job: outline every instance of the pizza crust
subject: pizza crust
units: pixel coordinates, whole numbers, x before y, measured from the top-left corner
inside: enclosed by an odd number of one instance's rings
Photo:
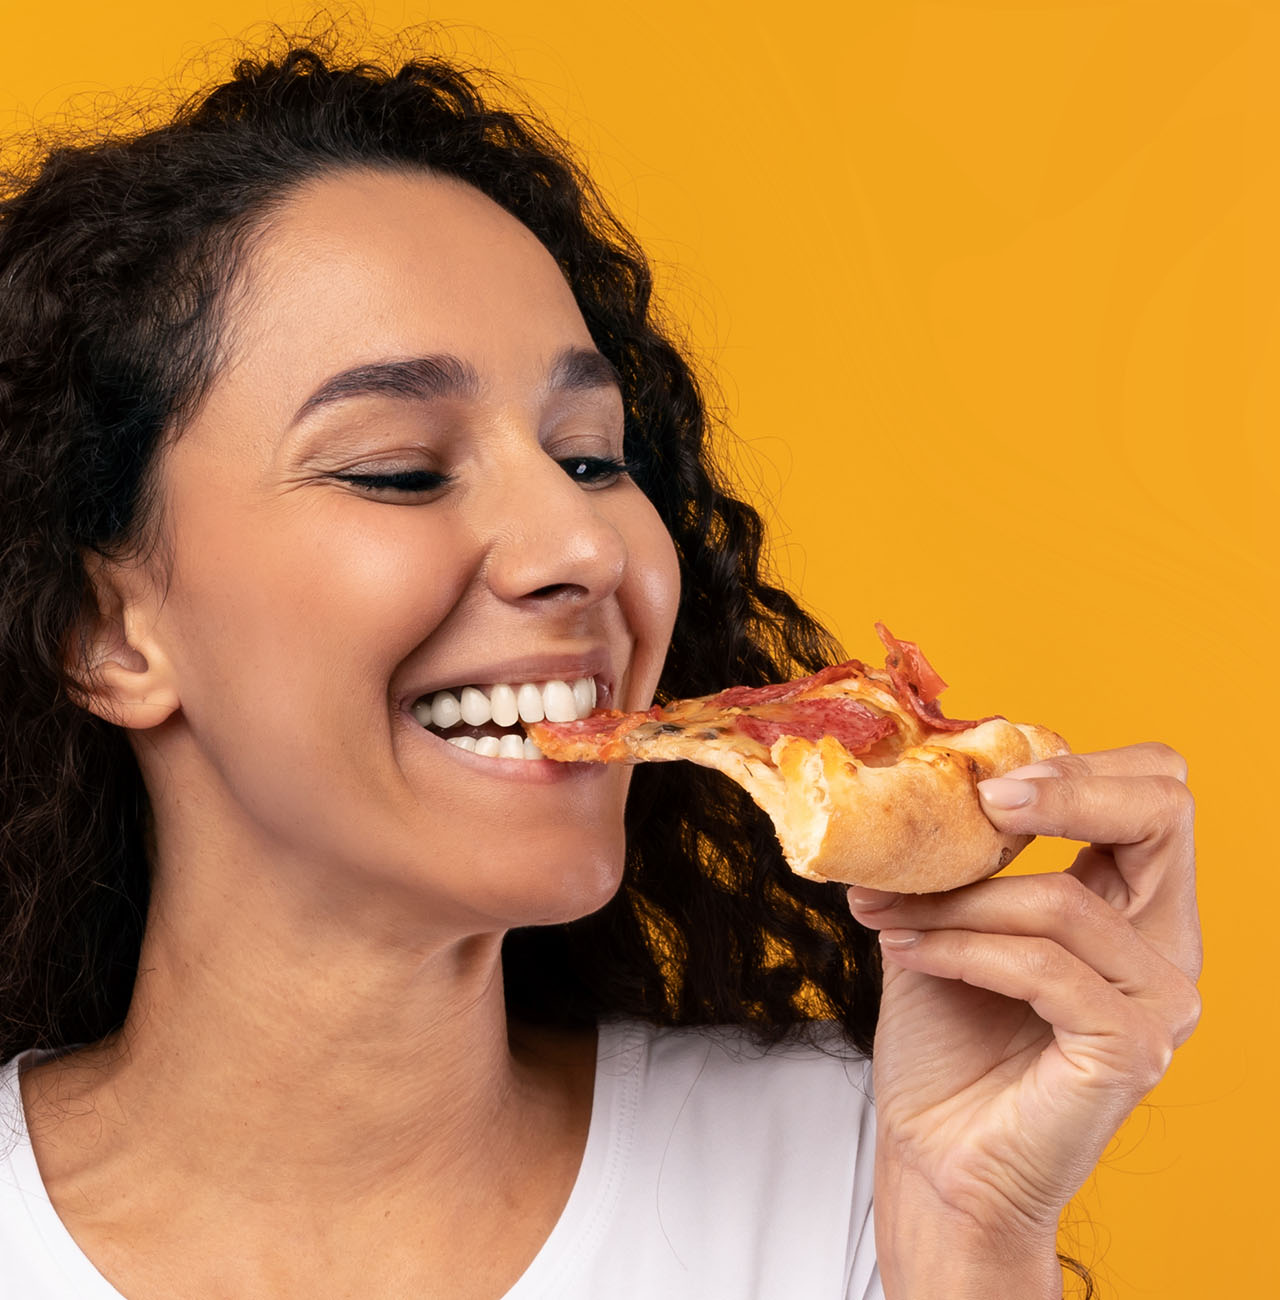
[[[774,822],[790,867],[800,875],[817,880],[834,880],[905,893],[941,892],[986,877],[1008,864],[1034,837],[1001,832],[985,817],[976,787],[978,782],[1066,751],[1065,741],[1046,729],[994,719],[967,731],[951,733],[907,750],[891,766],[866,765],[826,738],[817,746],[785,737],[774,746],[785,802]]]
[[[702,740],[695,731],[664,735],[657,726],[643,724],[620,738],[632,761],[687,760],[720,771],[743,787],[771,818],[790,868],[803,877],[909,893],[939,892],[981,879],[1007,865],[1033,837],[1002,833],[984,815],[976,788],[977,782],[1069,750],[1062,738],[1046,728],[995,718],[963,731],[933,734],[927,742],[908,747],[891,763],[861,761],[830,736],[815,742],[783,735],[768,752],[745,737],[728,735]]]

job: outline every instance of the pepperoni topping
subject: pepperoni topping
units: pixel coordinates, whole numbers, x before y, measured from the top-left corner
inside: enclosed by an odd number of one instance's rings
[[[597,710],[586,718],[562,723],[544,722],[530,725],[530,735],[534,726],[545,735],[565,741],[584,741],[597,742],[602,746],[615,737],[624,734],[645,721],[659,719],[662,710],[657,706],[643,712],[625,712],[617,710]]]
[[[677,701],[636,714],[604,709],[576,722],[530,724],[529,735],[587,748],[604,761],[626,760],[622,737],[644,723],[657,722],[673,733],[712,727],[749,736],[768,748],[781,736],[790,736],[816,743],[824,736],[832,736],[852,755],[861,755],[900,730],[898,718],[881,713],[848,695],[802,700],[819,688],[853,677],[870,677],[878,686],[889,688],[900,705],[933,732],[962,731],[991,719],[970,721],[945,718],[935,700],[947,685],[914,642],[896,639],[882,623],[874,626],[887,651],[885,672],[869,669],[859,660],[850,660],[797,680],[755,687],[735,686],[701,699]]]
[[[754,715],[738,715],[734,724],[738,731],[769,747],[781,736],[791,736],[817,743],[825,736],[832,736],[852,755],[864,753],[878,741],[896,732],[898,725],[893,718],[879,714],[860,702],[845,697],[813,700],[801,700],[772,706]]]
[[[922,702],[931,704],[946,688],[946,683],[933,668],[916,643],[895,638],[883,623],[876,622],[875,629],[888,653],[885,666],[894,679],[895,687],[901,681],[907,683]]]
[[[974,721],[965,721],[945,718],[936,702],[937,697],[946,687],[946,683],[932,667],[916,643],[896,639],[882,623],[876,623],[875,628],[887,650],[886,669],[891,679],[896,698],[927,726],[935,731],[956,731],[968,729],[991,719],[990,717]]]
[[[737,708],[751,708],[783,701],[820,686],[867,672],[866,666],[858,660],[850,660],[843,663],[827,667],[810,676],[792,681],[756,687],[732,687],[706,699],[706,707],[722,709]]]

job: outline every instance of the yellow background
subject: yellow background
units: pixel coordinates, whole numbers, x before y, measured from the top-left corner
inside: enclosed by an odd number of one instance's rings
[[[715,379],[745,451],[734,453],[776,527],[778,566],[858,654],[875,654],[874,618],[921,642],[954,687],[946,699],[957,716],[994,710],[1055,725],[1082,749],[1164,737],[1188,754],[1199,799],[1207,957],[1204,1024],[1121,1137],[1076,1211],[1074,1244],[1113,1296],[1168,1299],[1275,1295],[1277,1002],[1272,975],[1279,946],[1273,748],[1277,620],[1275,431],[1280,409],[1280,149],[1280,16],[1274,3],[1145,2],[737,4],[652,0],[636,8],[584,0],[451,0],[442,4],[385,2],[367,7],[375,25],[443,21],[443,43],[513,74],[582,150],[621,212],[657,257],[667,298]],[[292,23],[306,8],[275,3],[64,0],[48,7],[0,0],[0,126],[58,114],[72,97],[161,82],[202,49],[267,17]],[[1068,846],[1036,844],[1032,866],[1065,865]]]

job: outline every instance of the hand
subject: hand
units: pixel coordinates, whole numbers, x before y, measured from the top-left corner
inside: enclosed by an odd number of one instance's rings
[[[877,1234],[887,1293],[914,1297],[933,1294],[919,1271],[931,1251],[951,1255],[951,1296],[962,1295],[954,1243],[965,1241],[976,1268],[1034,1252],[1046,1291],[985,1289],[984,1295],[1061,1294],[1052,1258],[1058,1218],[1130,1111],[1157,1082],[1198,1019],[1201,948],[1194,889],[1193,810],[1183,759],[1163,745],[1150,744],[1049,760],[980,786],[989,819],[1002,830],[1091,841],[1063,874],[993,878],[940,895],[902,896],[852,888],[849,902],[858,921],[880,931],[886,978],[874,1062],[879,1131],[877,1162]]]

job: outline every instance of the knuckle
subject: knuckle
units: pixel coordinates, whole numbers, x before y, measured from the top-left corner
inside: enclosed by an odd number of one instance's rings
[[[1040,886],[1042,893],[1042,907],[1051,914],[1068,921],[1078,920],[1091,913],[1091,901],[1097,899],[1078,878],[1063,872],[1043,877]]]
[[[1067,872],[1058,872],[1035,878],[1035,888],[1029,891],[1023,900],[1020,924],[1024,927],[1022,933],[1035,934],[1046,933],[1060,938],[1068,936],[1082,926],[1095,924],[1100,900],[1078,877]]]
[[[1160,768],[1176,780],[1185,784],[1188,774],[1188,765],[1184,756],[1167,743],[1159,741],[1151,741],[1143,743],[1142,748],[1148,752]]]
[[[953,933],[949,938],[948,943],[953,955],[960,965],[967,967],[976,958],[980,958],[981,950],[979,944],[979,936],[975,933],[964,929]]]
[[[1062,777],[1072,777],[1086,775],[1089,771],[1089,765],[1087,759],[1082,755],[1071,753],[1057,755],[1041,761],[1040,766],[1051,769],[1055,776]]]
[[[1162,804],[1171,810],[1171,823],[1176,830],[1187,830],[1193,825],[1195,813],[1195,798],[1184,783],[1171,776],[1162,776],[1155,778],[1158,796]]]
[[[1171,1034],[1164,1032],[1153,1034],[1146,1063],[1146,1085],[1148,1090],[1155,1087],[1165,1075],[1172,1060],[1175,1048],[1175,1044]]]
[[[1180,1046],[1189,1038],[1199,1024],[1202,1012],[1202,998],[1197,988],[1192,984],[1188,983],[1183,990],[1176,1008],[1172,1027],[1174,1043]]]
[[[1132,1050],[1131,1067],[1135,1084],[1144,1093],[1148,1092],[1158,1084],[1167,1071],[1173,1056],[1175,1044],[1172,1034],[1162,1026],[1148,1021],[1144,1028],[1135,1030],[1132,1036]]]
[[[1049,939],[1037,937],[1029,940],[1024,950],[1023,964],[1027,973],[1037,982],[1045,982],[1053,979],[1061,973],[1066,960],[1066,954],[1058,944]]]

